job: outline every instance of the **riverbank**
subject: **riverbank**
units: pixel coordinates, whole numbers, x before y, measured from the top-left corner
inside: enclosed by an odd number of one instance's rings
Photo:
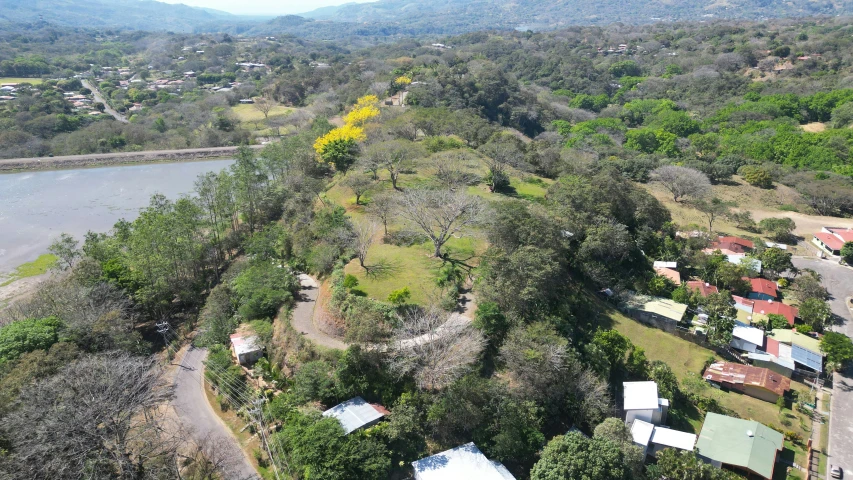
[[[103,166],[113,166],[144,163],[171,162],[190,161],[204,159],[226,158],[234,155],[239,147],[214,147],[210,148],[132,152],[47,157],[8,159],[0,159],[0,173],[10,173],[24,171],[49,170]],[[251,149],[261,149],[262,145],[252,145]]]

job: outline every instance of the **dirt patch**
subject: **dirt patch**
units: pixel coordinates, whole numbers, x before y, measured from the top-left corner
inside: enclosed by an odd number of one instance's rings
[[[810,215],[795,212],[773,211],[750,210],[753,215],[753,219],[757,222],[764,218],[791,218],[796,224],[795,234],[802,236],[808,241],[811,241],[811,235],[815,232],[819,232],[823,226],[831,226],[845,228],[853,228],[853,220],[833,217]]]
[[[33,293],[38,285],[49,278],[50,273],[41,275],[19,279],[7,285],[0,287],[0,310],[4,309],[16,301],[26,298]]]
[[[825,131],[827,127],[826,127],[825,123],[819,122],[814,122],[799,126],[804,131],[810,133],[819,133]]]

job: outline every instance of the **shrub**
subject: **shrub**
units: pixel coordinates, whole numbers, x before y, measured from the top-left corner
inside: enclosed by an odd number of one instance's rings
[[[411,296],[411,292],[408,287],[404,287],[397,290],[392,291],[388,296],[388,301],[393,304],[399,306],[404,305],[409,300]]]
[[[349,274],[346,274],[345,278],[344,276],[343,286],[348,289],[352,289],[358,286],[359,282],[358,278],[353,275]]]
[[[739,173],[748,184],[766,189],[772,187],[772,177],[769,170],[759,166],[747,165],[740,168]]]

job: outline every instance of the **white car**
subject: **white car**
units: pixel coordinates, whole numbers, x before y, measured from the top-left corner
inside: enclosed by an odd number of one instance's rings
[[[841,467],[834,465],[833,464],[830,468],[830,474],[832,478],[839,479],[843,478],[843,470]]]

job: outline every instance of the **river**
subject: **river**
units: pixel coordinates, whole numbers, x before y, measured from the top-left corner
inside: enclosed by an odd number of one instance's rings
[[[229,166],[234,160],[214,160],[208,161],[169,163],[0,174],[0,276],[13,270],[20,264],[33,260],[46,251],[51,242],[62,233],[69,233],[81,241],[86,231],[107,232],[120,218],[135,219],[140,209],[148,205],[151,196],[157,192],[173,200],[192,192],[196,176],[211,171],[218,171]]]

